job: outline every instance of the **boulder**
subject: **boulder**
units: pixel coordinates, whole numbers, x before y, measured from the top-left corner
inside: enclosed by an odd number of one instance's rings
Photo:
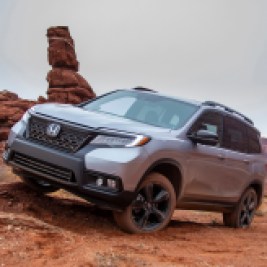
[[[59,26],[57,27],[52,27],[47,30],[47,36],[49,45],[48,50],[48,60],[49,64],[53,67],[61,67],[71,69],[78,72],[78,68],[79,64],[77,60],[75,51],[74,42],[71,36],[70,35],[69,30],[67,26]]]
[[[79,64],[76,58],[76,56],[75,51],[73,46],[69,40],[63,39],[51,38],[49,41],[48,56],[48,60],[50,65],[54,67],[65,67],[73,70],[78,71],[78,68]]]
[[[10,128],[5,128],[7,127],[3,128],[1,126],[0,131],[0,141],[6,140],[8,137],[8,133],[9,135]]]
[[[17,100],[18,99],[18,95],[14,93],[7,90],[2,90],[0,93],[0,102],[3,101]]]

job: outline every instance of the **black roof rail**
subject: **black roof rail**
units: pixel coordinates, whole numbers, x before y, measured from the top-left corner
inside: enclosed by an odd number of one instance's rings
[[[140,86],[136,86],[138,87],[133,88],[133,90],[144,91],[150,92],[157,93],[157,91],[152,89],[147,88]]]
[[[253,121],[249,118],[243,114],[231,108],[219,103],[212,101],[206,101],[201,104],[203,105],[215,107],[219,107],[223,108],[227,111],[231,113],[232,113],[236,114],[240,116],[245,120],[252,125],[254,125]]]

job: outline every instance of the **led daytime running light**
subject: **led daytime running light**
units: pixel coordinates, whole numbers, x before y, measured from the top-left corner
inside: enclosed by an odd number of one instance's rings
[[[150,138],[146,136],[141,135],[137,135],[136,138],[129,144],[125,146],[128,147],[142,146],[149,142],[150,140]]]

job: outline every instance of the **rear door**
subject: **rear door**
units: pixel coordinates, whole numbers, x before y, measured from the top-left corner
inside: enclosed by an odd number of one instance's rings
[[[222,194],[224,198],[235,200],[239,198],[246,185],[251,178],[251,162],[253,157],[248,154],[248,141],[247,128],[246,124],[242,122],[238,119],[230,116],[225,116],[224,121],[224,132],[223,137],[222,146],[225,150],[225,162],[226,164],[224,174],[225,172],[225,177],[221,182]]]

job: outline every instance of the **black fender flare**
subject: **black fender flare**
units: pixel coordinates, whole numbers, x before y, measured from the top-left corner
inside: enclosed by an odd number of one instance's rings
[[[178,181],[177,179],[177,189],[174,184],[174,188],[175,190],[177,195],[177,199],[178,199],[181,193],[181,191],[183,187],[183,174],[181,164],[175,160],[168,158],[162,158],[164,159],[160,159],[152,163],[148,168],[143,174],[137,185],[135,189],[136,194],[137,192],[137,190],[148,174],[150,173],[159,166],[164,164],[168,164],[173,166],[177,169],[180,180]],[[173,181],[171,181],[172,183],[173,185]],[[167,178],[169,178],[168,176]]]

